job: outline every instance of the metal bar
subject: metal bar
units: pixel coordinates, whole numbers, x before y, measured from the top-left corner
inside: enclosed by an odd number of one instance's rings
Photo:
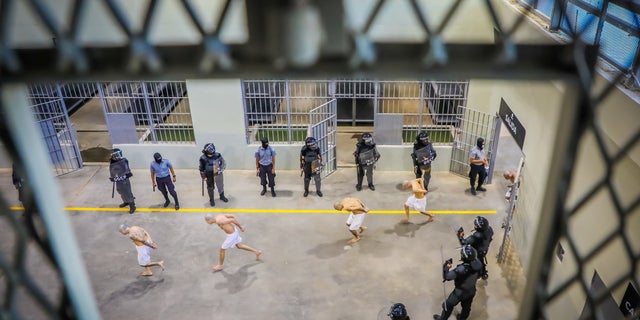
[[[77,163],[77,168],[83,168],[83,163],[81,153],[78,146],[77,139],[75,132],[72,127],[72,123],[70,120],[69,115],[59,83],[55,85],[60,99],[65,123],[69,134],[73,143],[73,147],[75,155],[75,159]]]
[[[144,103],[146,111],[146,115],[149,122],[149,129],[152,137],[153,143],[157,143],[158,142],[155,129],[155,123],[151,108],[151,106],[149,101],[148,90],[147,92],[146,82],[140,82],[142,92],[143,92]]]
[[[7,119],[7,123],[18,152],[28,180],[39,182],[31,184],[38,210],[43,220],[58,265],[61,271],[63,280],[76,314],[81,319],[101,319],[95,299],[73,229],[67,215],[63,214],[62,196],[52,175],[42,174],[42,164],[40,159],[47,159],[48,155],[39,131],[36,126],[26,99],[28,89],[23,85],[10,85],[1,87],[2,93],[2,109]]]
[[[424,44],[381,44],[375,46],[380,58],[375,64],[363,69],[351,69],[348,64],[349,56],[321,56],[316,64],[308,69],[298,70],[277,68],[266,56],[260,57],[243,55],[244,45],[234,46],[231,53],[237,67],[229,71],[215,70],[208,72],[201,72],[198,59],[185,59],[180,57],[200,55],[201,47],[197,45],[172,46],[162,45],[153,48],[163,64],[162,79],[175,80],[206,78],[279,78],[283,79],[336,78],[391,78],[396,77],[422,79],[426,73],[434,78],[445,80],[480,78],[497,79],[560,80],[570,78],[577,73],[575,65],[560,57],[572,55],[573,44],[562,44],[543,46],[528,44],[517,45],[518,63],[508,68],[496,60],[501,51],[499,47],[491,44],[447,44],[448,65],[433,68],[423,64]],[[56,49],[48,48],[17,49],[13,51],[17,56],[23,66],[19,73],[4,71],[1,82],[34,82],[43,81],[60,82],[70,79],[77,81],[93,80],[99,76],[102,81],[130,79],[156,79],[160,74],[147,68],[142,68],[132,71],[126,66],[131,52],[129,46],[113,48],[84,48],[90,65],[89,69],[85,74],[75,70],[61,71],[56,67],[57,55]]]

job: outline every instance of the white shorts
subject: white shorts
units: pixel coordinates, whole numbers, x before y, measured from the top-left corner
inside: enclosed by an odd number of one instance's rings
[[[242,239],[240,236],[237,228],[235,228],[234,232],[231,234],[227,234],[227,236],[221,247],[221,248],[226,250],[227,249],[234,247],[242,241]]]
[[[414,194],[406,200],[405,205],[416,210],[420,212],[426,212],[426,206],[427,202],[426,200],[426,196],[420,199],[416,198]]]
[[[151,248],[145,245],[141,245],[143,246],[136,246],[137,251],[138,255],[138,262],[140,266],[144,266],[148,265],[151,261],[150,254]]]
[[[358,229],[362,226],[364,219],[365,213],[355,214],[351,213],[348,218],[346,223],[349,225],[349,230],[360,230]]]

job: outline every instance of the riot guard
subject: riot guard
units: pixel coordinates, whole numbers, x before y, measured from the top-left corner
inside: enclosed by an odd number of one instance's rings
[[[322,198],[320,173],[322,168],[322,161],[321,152],[314,137],[307,137],[305,140],[305,145],[302,147],[300,155],[300,166],[301,174],[304,174],[304,197],[307,197],[309,193],[309,186],[312,176],[315,182],[316,194]]]
[[[372,136],[370,133],[363,133],[360,140],[356,145],[356,149],[354,153],[355,160],[357,171],[357,179],[356,190],[361,191],[362,189],[362,184],[364,176],[366,175],[369,189],[373,191],[375,187],[373,183],[373,171],[375,164],[380,158],[380,154],[379,154]]]
[[[121,149],[115,148],[112,152],[110,160],[110,167],[109,165],[110,176],[109,180],[113,183],[114,187],[121,197],[123,202],[118,206],[122,208],[128,206],[130,207],[129,213],[131,214],[135,212],[136,208],[133,194],[132,193],[131,185],[129,179],[132,175],[129,165],[128,160],[124,158]],[[112,191],[112,198],[114,197],[113,190]]]

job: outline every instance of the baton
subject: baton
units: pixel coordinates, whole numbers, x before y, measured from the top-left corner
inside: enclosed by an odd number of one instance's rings
[[[113,181],[112,184],[112,198],[114,198],[115,188],[115,181]]]
[[[204,180],[201,180],[202,184],[201,182],[202,195],[204,198]]]
[[[443,294],[444,300],[443,304],[445,312],[447,312],[446,297],[446,292],[445,279],[443,279]],[[440,249],[441,255],[441,260],[443,261],[443,265],[445,261],[444,259],[443,248],[441,243]]]

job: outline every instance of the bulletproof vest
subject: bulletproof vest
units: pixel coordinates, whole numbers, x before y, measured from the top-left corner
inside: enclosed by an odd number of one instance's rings
[[[121,159],[119,160],[111,163],[109,168],[110,172],[110,177],[115,179],[121,177],[126,177],[127,174],[131,173],[130,169],[125,159]]]
[[[373,145],[369,148],[366,147],[368,146],[363,146],[359,148],[359,150],[358,159],[360,164],[365,165],[370,165],[374,163],[375,161],[375,157]]]
[[[430,160],[426,165],[424,162],[423,158],[431,159],[432,155],[430,146],[428,145],[414,151],[415,156],[418,163],[423,166],[430,165]]]
[[[474,291],[475,289],[476,282],[479,276],[479,272],[482,268],[482,264],[477,260],[475,260],[469,263],[467,262],[458,265],[455,270],[456,274],[456,278],[454,279],[455,287],[462,290],[467,291]]]
[[[304,156],[304,160],[306,164],[314,162],[313,161],[318,159],[318,155],[320,154],[320,150],[319,149],[313,150],[305,146],[305,148],[303,152]]]
[[[475,231],[477,232],[475,233],[479,233],[481,237],[477,243],[478,243],[476,250],[479,252],[483,252],[485,253],[488,251],[490,243],[491,243],[493,235],[493,231],[491,227],[489,225],[486,230],[482,232]]]
[[[210,158],[206,156],[204,156],[205,160],[205,171],[210,172],[214,172],[212,173],[216,174],[220,171],[221,163],[220,158],[220,154],[218,153],[214,153],[213,157]]]

